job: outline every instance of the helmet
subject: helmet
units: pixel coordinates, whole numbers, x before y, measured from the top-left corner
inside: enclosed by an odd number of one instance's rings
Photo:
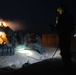
[[[58,11],[60,15],[61,14],[67,10],[67,6],[65,4],[61,4],[57,9],[57,13]]]

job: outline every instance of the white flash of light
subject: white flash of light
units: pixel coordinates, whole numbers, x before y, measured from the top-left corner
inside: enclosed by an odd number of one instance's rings
[[[21,50],[17,51],[17,52],[27,55],[31,56],[33,53],[29,50]]]

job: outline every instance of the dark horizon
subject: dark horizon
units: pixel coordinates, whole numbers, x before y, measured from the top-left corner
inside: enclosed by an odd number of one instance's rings
[[[76,12],[75,8],[76,10],[76,4],[75,6],[76,1],[74,0],[66,0],[68,1],[64,0],[65,1],[61,0],[56,1],[58,0],[47,0],[49,1],[45,0],[37,0],[39,1],[34,0],[30,0],[26,1],[26,0],[25,1],[17,0],[14,1],[14,0],[10,1],[1,1],[0,8],[0,17],[1,19],[13,21],[14,20],[20,20],[24,22],[25,23],[24,26],[26,32],[30,32],[43,33],[50,33],[51,30],[50,29],[49,25],[51,24],[55,24],[56,13],[56,9],[60,4],[64,2],[68,7],[69,10],[72,14],[74,18],[74,22],[76,25]],[[27,29],[26,27],[27,25]]]

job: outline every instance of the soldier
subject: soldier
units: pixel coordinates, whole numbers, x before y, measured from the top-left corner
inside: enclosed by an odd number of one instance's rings
[[[70,49],[71,45],[71,34],[74,28],[73,19],[71,14],[69,13],[67,8],[66,5],[63,4],[61,5],[57,8],[58,16],[56,19],[57,19],[56,23],[56,27],[59,37],[59,46],[60,50],[61,54],[60,52],[63,62],[63,63],[66,68],[70,68],[72,65],[71,57],[72,57]]]

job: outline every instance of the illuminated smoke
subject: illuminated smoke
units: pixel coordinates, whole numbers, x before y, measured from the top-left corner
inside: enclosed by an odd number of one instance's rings
[[[22,21],[18,20],[12,21],[8,20],[8,21],[1,19],[0,20],[0,27],[4,27],[3,28],[8,26],[14,31],[21,30],[25,29],[25,25],[23,24],[26,24]],[[5,32],[4,32],[0,30],[0,44],[5,43],[9,43],[8,38],[7,40],[6,36]]]
[[[4,43],[9,43],[9,42],[6,36],[5,32],[0,32],[0,43],[1,45],[4,41]]]
[[[17,31],[18,30],[22,30],[26,29],[25,24],[25,22],[20,20],[15,20],[13,21],[0,19],[0,23],[4,22],[2,23],[4,23],[4,26],[9,26],[12,30]]]

